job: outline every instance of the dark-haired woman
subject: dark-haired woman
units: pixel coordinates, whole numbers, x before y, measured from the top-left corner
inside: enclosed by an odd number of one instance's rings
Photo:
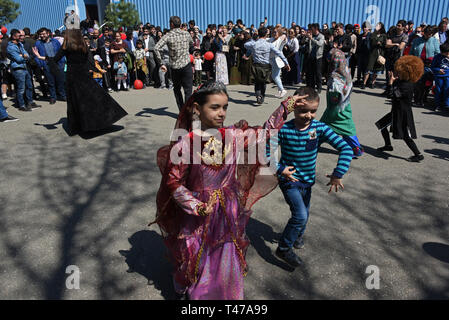
[[[81,133],[101,130],[109,127],[128,114],[125,110],[106,92],[96,83],[89,72],[88,49],[82,35],[80,30],[72,29],[74,30],[66,30],[63,45],[54,58],[55,62],[59,61],[64,55],[67,59],[66,86],[67,104],[68,133],[70,136]],[[36,48],[32,49],[37,58],[42,60],[51,59],[40,56]]]

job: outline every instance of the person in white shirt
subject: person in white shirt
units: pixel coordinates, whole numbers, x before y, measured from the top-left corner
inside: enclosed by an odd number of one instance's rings
[[[285,65],[281,58],[277,57],[274,53],[270,53],[270,63],[272,68],[272,72],[271,76],[278,88],[278,93],[276,96],[278,99],[284,97],[287,93],[283,86],[281,78],[281,70]],[[284,35],[282,31],[282,27],[276,27],[273,32],[273,37],[269,41],[281,52],[283,48],[287,43],[287,39],[286,35]]]

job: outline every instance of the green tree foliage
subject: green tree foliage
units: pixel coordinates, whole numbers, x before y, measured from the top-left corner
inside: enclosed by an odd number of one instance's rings
[[[127,2],[125,0],[121,0],[117,3],[111,3],[106,7],[105,20],[111,23],[115,28],[124,27],[130,27],[138,24],[140,20],[138,11],[137,10],[135,4]]]
[[[0,25],[3,25],[11,23],[17,18],[17,16],[21,14],[22,13],[18,10],[20,6],[20,4],[15,2],[11,0],[0,0]]]

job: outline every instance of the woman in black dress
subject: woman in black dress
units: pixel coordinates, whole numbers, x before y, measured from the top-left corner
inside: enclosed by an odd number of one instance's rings
[[[70,136],[85,132],[98,131],[109,127],[128,114],[116,101],[95,82],[90,71],[90,64],[88,58],[88,50],[80,30],[72,30],[66,30],[63,45],[54,58],[47,58],[40,56],[35,47],[33,51],[38,59],[44,60],[47,59],[52,59],[56,62],[60,60],[64,55],[67,59],[66,85],[67,103],[68,133]]]

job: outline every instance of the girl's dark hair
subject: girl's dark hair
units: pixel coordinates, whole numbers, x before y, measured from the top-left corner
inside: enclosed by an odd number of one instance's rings
[[[201,106],[208,102],[208,98],[209,96],[215,94],[225,94],[229,98],[226,87],[222,82],[216,81],[208,81],[200,87],[197,91],[193,93],[193,101],[197,103]]]
[[[379,29],[378,34],[386,34],[385,25],[381,22],[377,23],[381,25],[380,31]]]
[[[137,40],[136,43],[136,47],[138,44],[142,44],[143,46],[143,44],[142,40]]]
[[[64,41],[62,47],[65,50],[75,52],[79,51],[77,52],[87,53],[88,49],[80,29],[69,29],[65,30],[64,39]]]

